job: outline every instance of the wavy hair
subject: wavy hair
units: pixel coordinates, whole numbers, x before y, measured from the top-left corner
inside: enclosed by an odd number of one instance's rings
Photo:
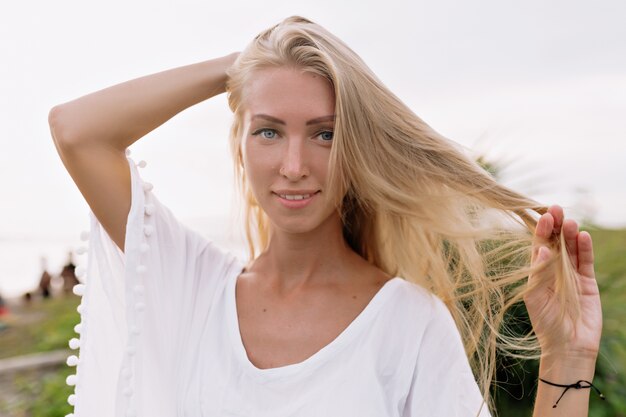
[[[392,276],[400,276],[429,290],[446,302],[464,342],[465,350],[486,402],[492,407],[490,389],[496,370],[496,352],[525,358],[538,356],[538,343],[531,333],[517,335],[506,326],[505,314],[509,308],[519,303],[531,288],[524,283],[532,271],[529,265],[532,238],[539,215],[547,212],[547,207],[499,184],[455,143],[438,134],[386,88],[355,52],[323,27],[299,16],[293,16],[258,34],[240,55],[229,71],[227,84],[228,102],[234,116],[230,138],[237,179],[243,193],[246,222],[246,234],[251,258],[267,247],[269,239],[269,221],[250,190],[243,165],[241,148],[243,129],[244,86],[257,69],[289,66],[326,77],[334,89],[336,122],[330,158],[329,187],[343,222],[343,234],[350,246],[366,260]],[[555,236],[552,243],[557,255],[547,267],[555,267],[556,277],[555,286],[564,307],[561,315],[579,313],[564,310],[579,304],[570,302],[578,297],[576,285],[562,236]]]

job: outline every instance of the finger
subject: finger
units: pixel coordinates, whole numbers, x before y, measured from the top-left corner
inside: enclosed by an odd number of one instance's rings
[[[564,216],[564,212],[562,207],[558,205],[553,205],[549,207],[548,211],[554,218],[554,222],[553,231],[554,235],[558,236],[561,232]]]
[[[545,213],[538,220],[533,241],[533,246],[531,254],[531,264],[535,260],[540,246],[548,243],[551,236],[554,225],[554,219],[551,213]]]
[[[528,294],[532,298],[531,294],[540,294],[544,293],[551,288],[554,283],[554,274],[550,271],[543,269],[530,275],[528,279],[528,284],[534,286],[534,291]],[[537,249],[537,254],[534,260],[530,265],[534,268],[539,268],[541,264],[549,261],[552,256],[550,249],[546,246],[540,245]]]
[[[568,219],[563,222],[563,234],[568,255],[571,262],[574,267],[578,269],[578,237],[579,233],[578,224],[573,219]]]
[[[595,277],[594,266],[594,257],[592,240],[591,236],[588,232],[584,231],[578,234],[578,272],[582,275],[593,278]]]

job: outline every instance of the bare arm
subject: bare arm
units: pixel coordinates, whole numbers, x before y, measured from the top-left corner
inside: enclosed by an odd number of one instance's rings
[[[131,202],[130,175],[124,149],[183,110],[200,102],[225,91],[226,71],[237,57],[237,53],[219,58],[173,69],[132,80],[95,92],[72,101],[54,107],[49,113],[49,122],[54,143],[63,163],[93,212],[117,246],[123,251],[126,222]]]

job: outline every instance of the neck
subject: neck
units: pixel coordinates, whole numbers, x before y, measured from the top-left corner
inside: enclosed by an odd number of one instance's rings
[[[305,233],[291,233],[276,229],[272,229],[269,246],[253,263],[251,270],[262,274],[268,280],[267,284],[272,286],[278,291],[286,293],[312,286],[337,283],[355,263],[363,260],[348,246],[344,239],[340,217],[336,215],[331,217],[316,229]]]

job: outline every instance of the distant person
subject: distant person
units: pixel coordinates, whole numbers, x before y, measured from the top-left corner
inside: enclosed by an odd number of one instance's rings
[[[69,254],[67,263],[63,267],[60,276],[63,280],[63,284],[62,288],[64,293],[71,293],[74,286],[80,283],[75,273],[76,267],[77,266],[73,263],[71,251]]]
[[[88,270],[80,309],[88,332],[70,344],[82,351],[67,362],[78,365],[77,390],[69,399],[79,416],[342,416],[463,417],[491,415],[487,407],[497,348],[518,351],[502,324],[507,308],[518,300],[526,303],[542,355],[534,416],[559,415],[586,417],[602,326],[600,299],[596,283],[591,237],[555,205],[547,207],[499,184],[456,146],[433,130],[388,89],[347,45],[321,26],[295,15],[259,33],[244,51],[128,81],[53,108],[49,118],[54,141],[62,161],[92,210]],[[141,178],[135,162],[125,154],[128,147],[184,109],[225,92],[234,115],[230,143],[243,192],[250,253],[249,262],[223,252],[199,234],[182,225]],[[481,216],[496,213],[519,224],[507,230],[482,223]],[[526,265],[507,268],[499,261],[527,254]],[[215,200],[228,198],[227,191],[206,190]],[[555,387],[552,383],[572,387],[583,379],[582,389]],[[200,192],[180,182],[180,192]]]
[[[43,298],[45,299],[50,298],[51,294],[51,288],[52,276],[48,273],[47,268],[47,261],[45,257],[41,257],[40,261],[41,267],[43,271],[39,281],[39,289]]]
[[[25,304],[30,304],[32,301],[32,294],[31,292],[27,292],[23,294],[22,298]]]

